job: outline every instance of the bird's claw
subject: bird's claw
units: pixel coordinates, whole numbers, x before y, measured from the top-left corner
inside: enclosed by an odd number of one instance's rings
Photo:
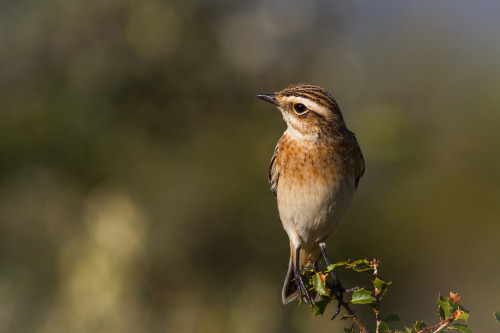
[[[330,289],[333,291],[338,290],[338,294],[337,298],[338,300],[337,307],[331,319],[332,320],[334,320],[338,315],[340,313],[341,307],[343,303],[343,293],[347,291],[341,284],[338,280],[338,278],[334,279],[335,282],[330,285]]]
[[[300,295],[304,297],[308,304],[309,303],[312,307],[313,303],[313,302],[306,287],[301,273],[299,270],[295,270],[295,279]]]

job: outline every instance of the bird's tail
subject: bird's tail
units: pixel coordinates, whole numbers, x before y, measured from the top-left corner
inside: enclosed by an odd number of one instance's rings
[[[294,300],[299,296],[299,292],[295,278],[295,249],[291,242],[290,243],[291,252],[288,269],[285,280],[282,292],[282,298],[283,304],[287,304]],[[317,266],[321,251],[320,252],[319,246],[315,246],[318,248],[311,251],[308,251],[304,249],[301,249],[299,255],[300,266],[299,269],[301,269],[305,266],[309,265],[313,263]],[[311,298],[314,302],[318,301],[320,295],[316,293],[310,294]]]
[[[294,300],[298,297],[299,293],[297,286],[294,280],[294,265],[292,259],[290,258],[288,270],[286,275],[284,284],[282,292],[282,298],[283,304],[287,304]]]

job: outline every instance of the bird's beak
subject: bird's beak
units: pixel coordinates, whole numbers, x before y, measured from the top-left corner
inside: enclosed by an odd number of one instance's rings
[[[276,94],[261,94],[256,96],[261,99],[269,102],[279,107],[281,104],[277,101],[276,96]]]

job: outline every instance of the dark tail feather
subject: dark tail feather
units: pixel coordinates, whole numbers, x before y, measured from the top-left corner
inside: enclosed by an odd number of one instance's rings
[[[297,290],[297,285],[294,280],[294,266],[292,260],[290,258],[288,270],[286,276],[283,289],[282,292],[282,298],[283,304],[287,304],[294,300],[298,297],[299,293],[298,288]]]

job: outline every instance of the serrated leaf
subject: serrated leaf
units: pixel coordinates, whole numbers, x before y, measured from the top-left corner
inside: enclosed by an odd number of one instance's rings
[[[496,321],[500,323],[500,312],[494,312],[493,315],[496,320]]]
[[[306,287],[306,289],[310,290],[314,287],[313,285],[311,272],[306,270],[307,271],[302,272],[302,275],[305,287]]]
[[[322,315],[323,315],[327,306],[330,302],[330,298],[322,297],[321,296],[321,300],[317,302],[313,303],[313,316]]]
[[[380,321],[378,325],[377,330],[380,333],[385,333],[390,332],[389,326],[384,321]]]
[[[362,289],[356,290],[353,292],[351,302],[354,304],[371,304],[375,302],[375,298],[373,297],[371,292],[366,290],[363,287]]]
[[[463,333],[472,333],[472,331],[467,325],[455,324],[454,325],[450,325],[449,328],[452,329],[456,330]]]
[[[327,268],[326,272],[330,272],[339,268],[344,268],[351,269],[357,272],[364,272],[373,273],[374,269],[373,270],[373,266],[370,261],[369,261],[365,259],[361,260],[358,260],[353,262],[349,261],[345,261],[336,263],[329,266]]]
[[[448,299],[448,303],[450,307],[452,313],[453,313],[459,309],[459,307],[458,303],[457,303],[451,299]]]
[[[446,318],[445,312],[442,306],[440,304],[438,308],[438,313],[441,320],[445,320]]]
[[[391,313],[393,314],[390,314],[383,320],[387,322],[392,321],[399,321],[401,320],[399,316],[397,314]]]
[[[375,278],[375,280],[373,282],[375,288],[378,289],[380,297],[382,298],[387,293],[387,289],[391,282],[387,283],[383,281],[378,278]]]
[[[354,324],[352,324],[350,328],[344,328],[344,332],[347,333],[355,333],[354,328]]]
[[[426,326],[426,324],[422,321],[417,321],[413,326],[414,328],[417,332],[423,330]]]
[[[449,299],[445,297],[440,294],[438,297],[437,303],[439,306],[438,312],[442,320],[444,320],[450,317],[454,311],[453,312],[450,306]]]
[[[453,300],[453,299],[457,299],[459,298],[458,295],[450,293],[450,294],[454,298],[452,299],[444,296],[440,294],[438,298],[438,304],[443,305],[443,306],[446,305],[446,306],[444,309],[446,313],[446,307],[448,308],[450,312],[450,317],[458,308],[459,310],[459,306],[458,303]]]
[[[373,266],[368,260],[358,260],[354,262],[352,267],[350,268],[358,272],[367,272],[371,273],[374,271]]]
[[[364,259],[359,259],[353,262],[353,264],[357,265],[361,265],[373,267],[373,266],[370,260]]]
[[[458,316],[457,320],[459,320],[467,322],[468,320],[469,315],[468,313],[464,311],[459,311],[460,315]]]
[[[385,288],[387,288],[388,284],[380,279],[378,278],[376,278],[373,282],[373,283],[375,287],[376,288],[380,290],[381,290]]]
[[[326,288],[324,276],[321,272],[313,275],[312,278],[314,288],[320,295],[325,296],[330,296],[328,289]]]
[[[335,263],[327,267],[327,272],[329,272],[333,271],[338,268],[345,267],[349,266],[351,264],[347,261],[343,261],[345,262],[341,262]]]

